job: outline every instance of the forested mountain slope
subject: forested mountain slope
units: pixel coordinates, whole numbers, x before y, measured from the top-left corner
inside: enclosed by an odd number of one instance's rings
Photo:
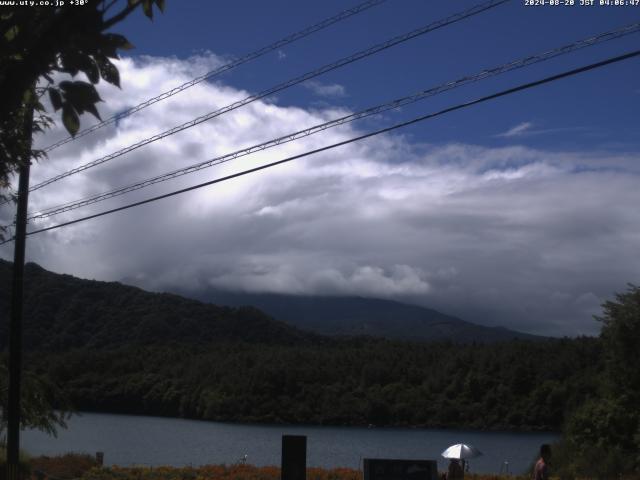
[[[25,330],[25,368],[63,390],[75,407],[84,410],[176,416],[225,421],[305,423],[351,425],[405,425],[439,427],[469,427],[489,429],[560,429],[568,411],[595,394],[603,361],[599,338],[516,340],[487,344],[423,343],[364,337],[333,338],[307,333],[274,320],[254,308],[220,307],[173,295],[152,293],[120,284],[82,280],[66,275],[56,275],[30,263],[26,269]],[[10,264],[0,261],[0,282],[1,344],[6,343]]]
[[[50,272],[33,263],[28,263],[25,270],[24,329],[24,343],[26,349],[58,351],[74,348],[101,348],[134,344],[154,344],[170,342],[201,343],[226,340],[285,343],[309,342],[313,337],[283,323],[275,321],[257,309],[250,307],[220,307],[166,293],[153,293],[119,283],[84,280],[68,275],[61,275]],[[0,313],[7,318],[9,310],[12,263],[0,260]],[[4,347],[7,336],[7,321],[0,324],[0,344]]]
[[[424,341],[443,341],[450,340],[456,343],[469,343],[476,342],[487,343],[517,339],[528,339],[533,340],[543,338],[499,327],[488,327],[468,322],[432,309],[388,300],[354,297],[282,295],[217,291],[202,291],[195,294],[195,298],[221,305],[241,306],[250,304],[275,318],[302,329],[326,335],[364,335],[401,340]],[[185,295],[194,295],[186,292]]]

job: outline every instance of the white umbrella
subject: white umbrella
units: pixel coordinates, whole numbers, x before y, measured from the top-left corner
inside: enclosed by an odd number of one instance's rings
[[[476,448],[470,445],[462,444],[456,444],[449,447],[441,454],[444,458],[451,459],[463,459],[474,458],[483,454]]]

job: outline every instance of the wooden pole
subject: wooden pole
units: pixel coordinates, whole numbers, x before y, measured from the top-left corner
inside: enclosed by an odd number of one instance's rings
[[[19,172],[18,198],[17,205],[12,283],[11,310],[9,329],[9,369],[7,443],[7,480],[19,480],[20,476],[19,455],[20,433],[21,395],[22,350],[23,287],[24,283],[24,270],[26,243],[26,232],[30,169],[33,119],[33,106],[32,101],[25,107],[24,116],[25,151],[22,156]],[[34,93],[32,89],[32,98]]]

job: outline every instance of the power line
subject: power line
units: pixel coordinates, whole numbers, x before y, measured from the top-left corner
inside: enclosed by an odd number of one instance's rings
[[[416,118],[330,145],[309,151],[283,159],[223,177],[188,187],[165,194],[98,213],[26,233],[32,235],[56,229],[146,204],[236,178],[298,159],[335,148],[411,125],[416,123],[498,98],[592,70],[635,57],[640,55],[640,49],[595,63],[521,85],[444,109],[434,113],[424,115]],[[13,240],[13,238],[0,243],[1,245]]]
[[[285,46],[348,18],[385,2],[387,0],[369,0],[321,21],[298,32],[294,33],[258,50],[245,55],[180,85],[164,92],[122,112],[118,113],[99,123],[80,131],[74,136],[70,136],[50,145],[42,150],[49,152],[61,146],[91,133],[101,128],[114,123],[147,107],[172,96],[208,79],[212,78],[239,66]]]
[[[139,182],[96,195],[87,197],[39,211],[30,215],[29,220],[46,218],[99,202],[210,167],[231,161],[247,155],[283,144],[341,125],[373,115],[407,105],[461,86],[557,57],[580,49],[598,44],[640,31],[640,23],[634,23],[559,47],[548,51],[509,62],[494,68],[483,70],[473,75],[468,75],[453,81],[441,84],[435,87],[351,114],[258,144],[163,174],[143,180]]]
[[[309,72],[239,101],[233,103],[222,108],[198,117],[190,121],[143,140],[110,154],[82,165],[32,186],[29,191],[34,191],[70,176],[106,162],[144,146],[209,120],[275,93],[356,61],[435,30],[473,16],[505,3],[511,0],[490,0],[430,24],[373,46]]]

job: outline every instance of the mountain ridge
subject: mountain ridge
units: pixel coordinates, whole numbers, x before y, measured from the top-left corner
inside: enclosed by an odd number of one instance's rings
[[[180,292],[186,296],[190,295],[199,300],[230,306],[252,305],[274,318],[301,329],[324,335],[356,336],[361,335],[386,338],[391,340],[430,341],[452,341],[456,343],[489,343],[515,339],[538,340],[544,337],[511,330],[503,326],[491,327],[475,324],[430,308],[391,300],[350,296],[320,296],[230,292],[218,290],[209,290],[196,293]]]
[[[300,343],[321,341],[321,336],[360,336],[419,342],[490,343],[515,339],[534,340],[545,338],[510,330],[503,327],[488,327],[471,323],[433,309],[390,300],[355,297],[306,296],[238,293],[219,291],[181,292],[149,292],[139,287],[121,283],[81,279],[70,275],[51,272],[34,263],[28,263],[25,268],[25,347],[59,351],[76,347],[106,348],[111,346],[134,343],[145,344],[174,341],[197,344],[210,341],[228,340],[232,341]],[[12,263],[0,259],[0,313],[8,314]],[[0,326],[0,344],[6,336],[7,325]]]
[[[53,273],[34,263],[25,265],[25,280],[23,333],[25,349],[59,351],[75,348],[108,348],[131,344],[147,344],[177,342],[199,344],[215,341],[236,341],[290,344],[316,341],[318,337],[275,320],[253,307],[222,307],[168,293],[155,293],[119,283],[80,279],[70,275]],[[0,313],[9,318],[12,263],[0,259]],[[8,335],[8,322],[0,322],[0,347],[4,345]]]

